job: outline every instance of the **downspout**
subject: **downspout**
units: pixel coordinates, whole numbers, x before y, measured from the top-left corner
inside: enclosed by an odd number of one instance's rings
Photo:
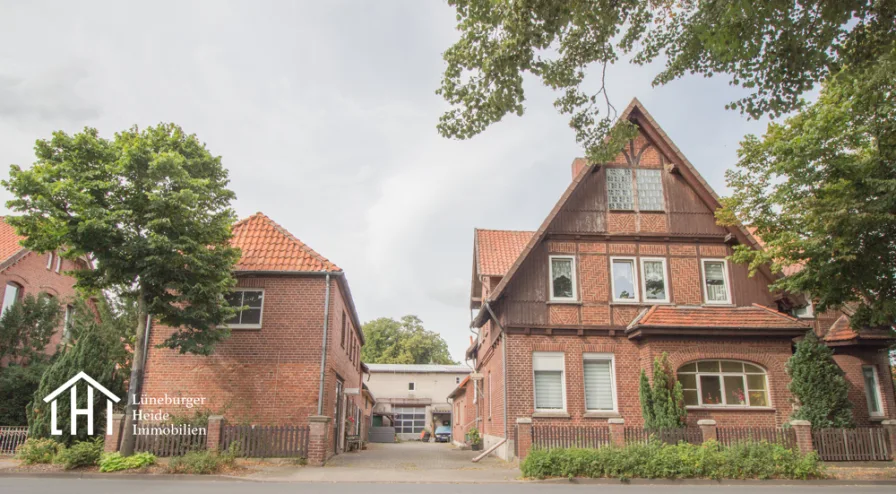
[[[320,378],[317,415],[323,415],[323,401],[325,382],[325,372],[327,360],[328,338],[329,307],[330,303],[330,273],[327,271],[325,280],[326,284],[325,299],[325,305],[323,329],[322,355],[321,362]],[[337,419],[334,416],[334,421]]]
[[[507,348],[508,340],[507,335],[503,328],[500,324],[497,317],[492,310],[488,302],[486,300],[485,307],[495,324],[498,328],[502,337],[504,340],[502,346],[502,370],[504,382],[503,391],[503,402],[504,435],[505,440],[500,443],[501,444],[509,439],[507,419],[508,415],[507,411],[508,407],[507,398],[507,391],[508,385],[506,365],[507,361]]]

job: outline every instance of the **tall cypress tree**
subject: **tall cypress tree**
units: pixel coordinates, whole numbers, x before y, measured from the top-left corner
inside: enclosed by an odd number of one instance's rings
[[[642,369],[639,394],[641,399],[642,413],[647,428],[677,428],[685,426],[686,414],[681,385],[675,378],[668,361],[668,356],[665,352],[659,357],[655,358],[653,366],[653,386],[649,386],[646,376]]]
[[[848,396],[848,386],[842,370],[833,360],[833,350],[822,343],[813,331],[808,331],[806,335],[796,346],[796,351],[787,362],[786,369],[791,381],[788,387],[800,407],[791,415],[791,419],[809,420],[813,428],[854,427],[851,403]]]

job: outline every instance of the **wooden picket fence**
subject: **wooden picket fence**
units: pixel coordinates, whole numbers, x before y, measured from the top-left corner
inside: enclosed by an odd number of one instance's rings
[[[833,429],[821,429],[812,431],[812,438],[814,447],[823,461],[885,461],[890,459],[890,448],[896,445],[890,445],[886,430],[882,428],[860,428],[850,429],[837,428]]]
[[[556,448],[597,448],[610,445],[609,427],[576,426],[533,425],[532,430],[532,447],[537,448],[547,449]]]
[[[716,430],[717,438],[720,443],[727,446],[740,442],[758,442],[765,441],[771,443],[779,444],[792,449],[797,447],[795,431],[791,428],[759,427],[718,427]]]
[[[235,443],[237,454],[244,457],[255,457],[259,458],[272,457],[298,457],[307,458],[310,438],[310,426],[264,426],[242,425],[229,425],[225,424],[222,428],[221,437],[222,450],[229,450]]]
[[[15,426],[0,426],[0,455],[10,455],[15,453],[17,447],[28,439],[28,427],[26,426],[21,427]]]
[[[681,428],[659,429],[652,429],[636,427],[624,427],[624,436],[626,444],[639,443],[646,444],[652,436],[662,442],[670,444],[676,444],[680,442],[684,442],[694,444],[700,444],[703,442],[702,431],[698,428]]]
[[[207,449],[207,432],[204,428],[201,434],[136,434],[135,452],[148,452],[160,457],[181,456],[189,452],[203,450]],[[168,426],[161,424],[140,424],[141,428],[159,427],[163,428]]]

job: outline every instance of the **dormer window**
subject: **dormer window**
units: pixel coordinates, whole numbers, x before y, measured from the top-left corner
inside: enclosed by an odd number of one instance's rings
[[[231,307],[244,308],[226,323],[230,328],[243,329],[257,329],[261,328],[264,297],[264,291],[260,289],[237,289],[226,296],[226,298]]]
[[[572,301],[576,300],[575,259],[573,256],[550,256],[551,286],[550,298],[554,301]]]

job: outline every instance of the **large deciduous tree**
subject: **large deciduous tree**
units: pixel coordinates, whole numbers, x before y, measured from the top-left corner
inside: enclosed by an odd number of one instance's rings
[[[438,129],[445,137],[470,138],[509,114],[524,114],[524,74],[530,74],[561,94],[554,104],[561,112],[571,115],[570,123],[592,162],[603,162],[614,155],[633,130],[611,125],[615,115],[604,83],[608,66],[625,57],[640,65],[663,59],[665,66],[652,81],[654,85],[662,85],[691,72],[707,77],[727,73],[731,84],[746,88],[750,94],[728,105],[756,118],[762,115],[778,116],[799,107],[801,95],[845,65],[873,64],[896,40],[896,3],[878,0],[765,0],[582,0],[576,1],[448,0],[456,10],[460,39],[442,55],[447,63],[439,92],[453,107],[441,117]]]
[[[183,352],[207,354],[229,333],[224,323],[233,312],[223,298],[234,283],[232,268],[240,253],[229,244],[234,214],[229,204],[235,194],[227,188],[228,177],[219,157],[214,157],[198,139],[172,124],[162,124],[141,130],[135,127],[106,139],[90,128],[73,135],[57,131],[49,140],[39,140],[35,146],[37,162],[28,170],[12,165],[9,180],[2,182],[15,196],[6,206],[21,214],[8,220],[25,239],[24,246],[40,252],[60,249],[68,259],[89,255],[95,260],[94,269],[73,272],[79,288],[91,290],[114,288],[135,301],[136,313],[133,362],[121,453],[131,454],[135,439],[130,426],[135,410],[134,397],[139,394],[143,367],[146,322],[148,314],[165,325],[178,328],[163,344]]]
[[[446,343],[440,335],[424,328],[422,322],[416,315],[405,315],[400,322],[390,318],[380,318],[363,324],[365,343],[362,347],[362,360],[367,363],[422,364],[443,364],[448,365],[457,363],[451,357]]]
[[[896,75],[896,52],[895,48],[875,66],[845,71],[833,77],[825,84],[817,101],[781,124],[771,124],[762,139],[750,135],[742,142],[737,168],[727,172],[727,180],[734,193],[723,201],[725,208],[717,213],[720,222],[727,224],[743,221],[753,226],[766,247],[761,251],[737,245],[733,258],[739,262],[747,262],[753,270],[769,262],[775,271],[793,266],[802,268],[778,281],[774,287],[791,292],[811,295],[819,311],[846,305],[856,309],[852,319],[854,327],[886,327],[896,325]]]

